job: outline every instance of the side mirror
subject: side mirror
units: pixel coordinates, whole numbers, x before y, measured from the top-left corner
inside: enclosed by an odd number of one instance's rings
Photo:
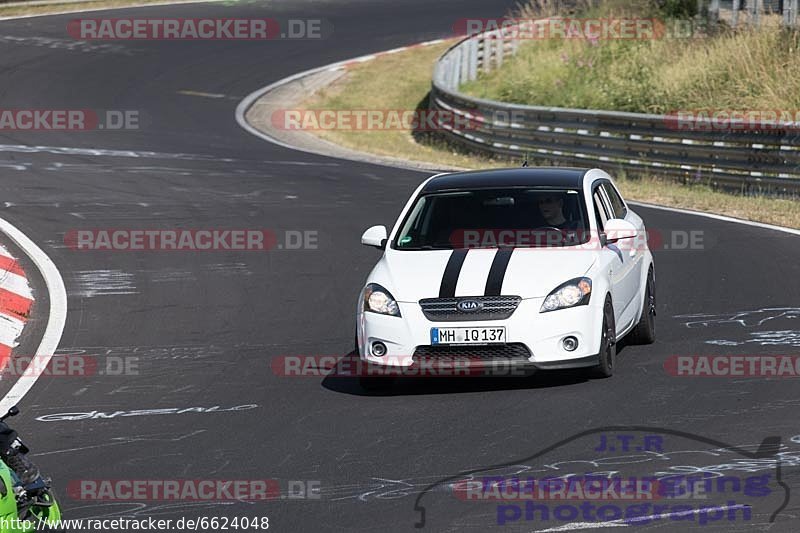
[[[605,239],[607,243],[613,243],[623,239],[628,239],[636,237],[638,232],[635,226],[631,223],[622,219],[609,219],[604,228]]]
[[[362,234],[361,241],[362,244],[380,249],[385,249],[387,238],[387,230],[385,226],[381,225],[376,225],[368,229]]]

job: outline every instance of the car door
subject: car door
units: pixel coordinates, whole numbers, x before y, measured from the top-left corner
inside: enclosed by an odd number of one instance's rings
[[[625,327],[638,318],[639,303],[642,274],[642,267],[644,254],[638,238],[620,241],[614,245],[621,253],[622,263],[620,270],[620,293],[624,307],[621,310],[620,326]],[[610,217],[628,221],[641,230],[641,220],[634,220],[633,214],[629,212],[619,193],[610,181],[605,180],[600,183],[603,197],[606,201]]]
[[[622,324],[623,298],[625,297],[623,283],[624,267],[624,256],[615,244],[606,244],[600,251],[600,272],[604,272],[608,276],[610,284],[610,290],[614,307],[616,330],[620,331]],[[611,218],[611,212],[599,183],[595,183],[592,188],[592,198],[598,231],[603,233],[607,221]]]

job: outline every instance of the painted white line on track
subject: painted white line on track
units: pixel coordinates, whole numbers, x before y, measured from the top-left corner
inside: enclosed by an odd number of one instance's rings
[[[234,162],[235,160],[228,158],[218,158],[214,156],[200,154],[180,153],[173,153],[150,151],[91,148],[36,145],[14,145],[0,144],[0,152],[35,154],[43,154],[102,157],[137,158],[147,158],[179,160],[223,162]]]
[[[16,341],[21,335],[26,323],[23,317],[27,317],[34,300],[32,292],[27,279],[18,262],[4,246],[0,245],[0,368],[4,368],[7,364],[14,348],[20,344]]]
[[[48,291],[49,305],[49,314],[46,327],[40,343],[35,354],[45,367],[57,348],[62,336],[67,316],[67,296],[63,280],[57,268],[51,259],[29,238],[21,231],[5,219],[0,218],[0,231],[6,235],[31,259],[43,277]],[[24,375],[20,377],[0,402],[0,413],[4,412],[21,401],[38,379],[37,372],[33,375]]]
[[[5,313],[0,312],[0,345],[2,345],[13,348],[17,346],[16,340],[22,332],[26,323],[19,318]]]
[[[741,224],[764,229],[768,229],[782,232],[798,236],[800,236],[800,230],[796,229],[736,218],[717,214],[698,211],[652,204],[634,201],[628,201],[629,204],[655,209],[673,212],[683,214],[695,215],[721,221]]]
[[[0,276],[0,288],[7,290],[23,298],[33,300],[33,295],[26,277],[12,272],[2,272],[2,276]]]

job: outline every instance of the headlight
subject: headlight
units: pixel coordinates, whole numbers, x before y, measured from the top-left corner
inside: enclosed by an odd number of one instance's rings
[[[389,291],[377,284],[368,284],[364,290],[364,310],[382,314],[400,317],[400,311],[396,301]]]
[[[555,289],[546,297],[541,307],[540,312],[546,312],[588,304],[590,299],[592,285],[590,279],[585,277],[579,277],[566,282]]]

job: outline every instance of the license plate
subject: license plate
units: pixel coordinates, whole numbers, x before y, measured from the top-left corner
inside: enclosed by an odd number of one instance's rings
[[[460,327],[458,328],[431,328],[431,345],[456,344],[481,344],[506,343],[505,327],[481,328],[474,328]]]

